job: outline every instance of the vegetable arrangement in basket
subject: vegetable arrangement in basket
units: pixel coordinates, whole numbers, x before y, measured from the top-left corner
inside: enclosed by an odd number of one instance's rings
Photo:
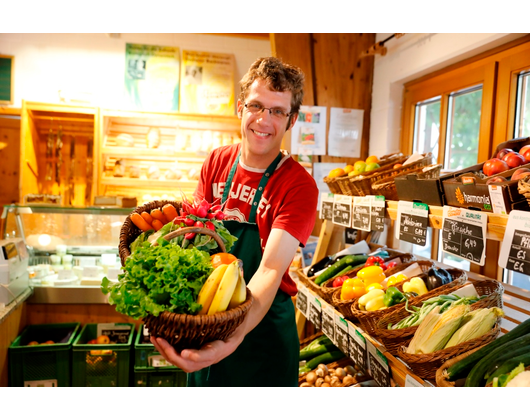
[[[237,238],[231,235],[222,223],[223,216],[218,206],[211,206],[203,200],[201,203],[184,203],[180,216],[171,204],[164,205],[162,211],[155,209],[150,212],[154,218],[149,226],[147,212],[131,214],[131,219],[140,229],[145,229],[130,245],[131,255],[125,259],[124,272],[118,276],[118,282],[111,282],[105,277],[102,281],[102,292],[109,295],[109,304],[115,304],[117,311],[136,319],[143,318],[149,315],[159,316],[162,312],[193,315],[206,313],[211,314],[225,310],[246,301],[246,286],[242,276],[240,263],[233,255],[223,252],[231,248]],[[155,232],[150,226],[156,226],[155,221],[161,214],[174,217]],[[135,221],[137,215],[144,223]]]

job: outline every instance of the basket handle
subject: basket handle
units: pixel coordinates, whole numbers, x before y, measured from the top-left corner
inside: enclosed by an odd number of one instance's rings
[[[226,248],[222,239],[216,232],[207,228],[203,227],[184,227],[186,228],[181,228],[171,232],[164,236],[164,240],[165,239],[169,241],[174,238],[189,233],[196,233],[208,235],[212,237],[216,241],[220,248],[222,252],[226,252]],[[158,245],[158,242],[153,245]]]

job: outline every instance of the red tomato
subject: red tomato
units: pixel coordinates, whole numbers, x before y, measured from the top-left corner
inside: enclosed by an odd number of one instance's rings
[[[395,261],[393,261],[386,264],[386,266],[387,268],[385,269],[389,269],[395,267],[397,264],[397,262]]]

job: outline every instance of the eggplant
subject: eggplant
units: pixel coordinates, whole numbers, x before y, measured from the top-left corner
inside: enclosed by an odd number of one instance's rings
[[[427,289],[430,291],[436,288],[444,285],[449,283],[453,281],[452,275],[446,270],[442,268],[438,267],[433,267],[428,270],[427,275],[425,282]]]

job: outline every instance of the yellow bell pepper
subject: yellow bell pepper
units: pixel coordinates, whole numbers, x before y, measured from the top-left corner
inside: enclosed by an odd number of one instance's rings
[[[367,292],[373,289],[383,289],[383,286],[379,283],[372,283],[365,287]]]
[[[377,296],[369,301],[368,302],[365,307],[366,311],[374,311],[385,308],[384,301],[384,294],[383,296],[379,295],[381,296]]]
[[[384,297],[385,293],[382,289],[373,289],[358,299],[359,309],[362,310],[366,310],[366,308],[371,300],[381,297],[381,299]]]
[[[413,278],[403,284],[403,291],[406,292],[413,292],[417,293],[418,296],[424,295],[424,294],[428,293],[427,287],[422,279],[418,277],[413,277]]]
[[[394,285],[402,282],[403,281],[407,280],[409,278],[405,275],[400,273],[400,274],[395,275],[388,277],[387,282],[387,287],[394,286]]]
[[[382,267],[378,266],[369,266],[365,267],[358,271],[357,277],[363,281],[366,286],[373,283],[379,283],[383,282],[386,278],[383,271],[384,271]]]

